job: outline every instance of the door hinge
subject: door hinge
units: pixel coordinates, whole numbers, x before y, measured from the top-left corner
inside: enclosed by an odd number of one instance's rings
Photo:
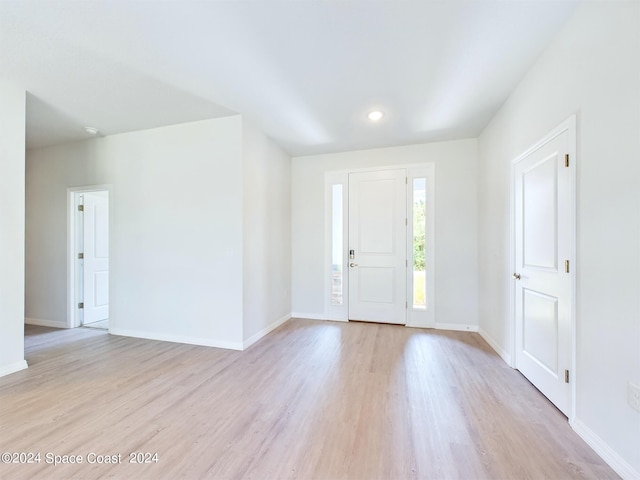
[[[405,267],[408,268],[408,260],[405,260]]]
[[[408,177],[405,177],[405,184],[408,184]]]
[[[405,218],[405,226],[409,225],[408,224],[408,220],[409,219]]]
[[[82,253],[78,253],[78,259],[84,259],[84,254]]]
[[[78,304],[78,309],[82,309],[84,308],[84,304],[85,303],[81,302],[79,303]]]
[[[569,167],[569,154],[565,154],[565,167]]]
[[[409,302],[405,301],[405,309],[409,308],[408,307],[408,303]]]
[[[565,383],[569,383],[569,371],[567,368],[565,371],[564,377]]]
[[[570,264],[569,260],[565,260],[565,273],[570,273]]]
[[[83,212],[84,210],[84,205],[78,205],[78,210],[79,212]]]

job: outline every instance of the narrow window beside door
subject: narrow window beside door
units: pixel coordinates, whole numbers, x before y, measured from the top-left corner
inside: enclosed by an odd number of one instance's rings
[[[425,253],[426,231],[426,178],[413,178],[413,185],[412,194],[413,232],[413,309],[426,309],[426,272]]]
[[[343,184],[334,184],[332,187],[332,257],[331,280],[331,305],[343,305]]]

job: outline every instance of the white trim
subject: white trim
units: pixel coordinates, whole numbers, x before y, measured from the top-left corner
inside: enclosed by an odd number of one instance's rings
[[[406,242],[408,267],[407,272],[406,292],[407,312],[407,327],[426,328],[434,328],[436,324],[435,280],[436,276],[435,245],[435,163],[426,163],[407,167],[407,217],[408,221]],[[424,178],[426,191],[425,218],[425,243],[427,247],[425,252],[426,276],[426,309],[413,309],[413,287],[414,278],[412,266],[414,262],[413,253],[413,183],[416,178]]]
[[[339,184],[343,185],[343,243],[344,247],[343,266],[348,264],[348,177],[350,173],[356,173],[402,169],[406,169],[407,183],[407,219],[411,213],[409,192],[415,178],[425,177],[428,197],[427,208],[426,242],[430,247],[425,254],[425,261],[431,266],[427,271],[427,310],[408,308],[405,326],[420,328],[436,328],[435,315],[436,308],[435,291],[436,262],[435,227],[435,200],[436,196],[435,163],[431,162],[368,167],[343,170],[327,171],[324,175],[324,268],[323,290],[324,294],[324,314],[292,313],[293,317],[348,322],[348,312],[349,298],[348,294],[349,276],[349,268],[343,268],[343,305],[331,305],[331,264],[332,255],[331,246],[332,242],[331,223],[331,189],[333,185]],[[413,263],[412,221],[407,230],[407,261]],[[406,299],[408,305],[410,303],[414,276],[409,280],[409,268],[407,272]],[[470,331],[464,326],[461,330]]]
[[[8,375],[28,368],[28,364],[27,364],[26,360],[22,360],[2,367],[0,367],[0,377]]]
[[[77,193],[100,191],[107,191],[109,194],[109,203],[111,206],[112,200],[112,193],[113,187],[109,184],[72,187],[67,188],[67,237],[66,241],[67,245],[67,322],[65,328],[74,328],[80,326],[80,321],[77,314],[76,287],[76,256],[74,251],[76,228],[76,213],[75,198]],[[112,216],[109,212],[109,232],[113,231],[111,223]]]
[[[637,471],[603,440],[581,421],[575,418],[570,423],[571,427],[616,473],[626,480],[640,480],[640,472]]]
[[[571,216],[571,226],[570,231],[573,237],[570,241],[571,251],[569,258],[572,266],[571,271],[572,286],[571,307],[571,339],[572,345],[570,370],[572,375],[571,390],[571,403],[568,417],[570,424],[575,418],[577,385],[579,376],[576,353],[576,310],[577,306],[576,295],[576,272],[578,267],[577,256],[577,231],[576,227],[577,191],[576,182],[577,160],[577,136],[576,115],[573,114],[532,146],[512,160],[510,176],[510,232],[510,262],[511,272],[515,272],[515,227],[514,223],[515,209],[515,165],[543,146],[566,131],[569,135],[568,142],[568,152],[570,160],[571,190],[570,194],[572,203]],[[515,284],[511,280],[509,290],[510,336],[512,367],[516,369],[516,335]]]
[[[309,313],[301,312],[292,312],[291,314],[291,318],[295,318],[315,320],[332,320],[328,318],[323,314]],[[334,321],[338,321],[347,322],[348,320],[337,319],[339,320],[334,319]]]
[[[518,163],[525,158],[546,144],[566,131],[576,130],[576,115],[572,113],[572,115],[553,129],[542,138],[524,152],[517,156],[511,163],[514,165]],[[570,149],[572,149],[572,142],[570,142]]]
[[[126,329],[114,328],[110,328],[109,333],[113,335],[161,341],[211,347],[242,351],[244,345],[240,342],[232,342],[208,339],[197,337],[190,337],[167,334],[160,334]]]
[[[292,318],[291,314],[287,314],[274,322],[270,325],[261,330],[247,339],[243,343],[243,350],[246,349],[277,328]]]
[[[326,315],[328,316],[323,316],[322,320],[331,321],[341,322],[345,323],[349,322],[349,320],[341,317],[342,316],[336,316]]]
[[[50,320],[43,319],[29,318],[25,318],[25,324],[39,326],[64,329],[69,328],[66,322],[62,322]]]
[[[436,321],[435,328],[438,330],[460,331],[473,332],[478,332],[478,325],[463,324],[459,324],[437,323]]]
[[[412,328],[431,329],[436,329],[436,326],[434,325],[421,325],[420,325],[407,324],[402,326],[405,326],[407,328]]]
[[[324,314],[322,319],[332,319],[338,321],[348,321],[348,309],[349,295],[348,288],[349,282],[348,251],[348,171],[337,171],[325,172],[324,223],[325,228],[324,245],[324,275],[323,280]],[[333,193],[332,189],[334,185],[342,185],[342,209],[343,219],[342,224],[343,236],[342,275],[343,301],[341,305],[335,305],[331,304],[332,281],[332,273],[331,266],[333,262],[332,257],[333,234],[332,230],[333,224],[332,220],[333,214],[332,207]]]
[[[513,366],[511,363],[511,357],[508,351],[504,350],[482,327],[478,328],[478,332],[480,335],[489,345],[509,366]]]

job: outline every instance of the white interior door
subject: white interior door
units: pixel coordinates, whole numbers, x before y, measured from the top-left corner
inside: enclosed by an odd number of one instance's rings
[[[515,166],[514,204],[515,272],[516,367],[546,396],[565,414],[569,415],[571,405],[570,368],[572,356],[572,305],[573,231],[573,217],[572,166],[566,166],[565,156],[570,152],[570,132],[565,130],[523,157]]]
[[[109,199],[107,190],[99,192],[84,192],[83,229],[84,263],[83,270],[83,290],[84,316],[83,324],[89,324],[108,319],[109,315]]]
[[[402,324],[406,322],[406,171],[401,169],[370,172],[353,173],[349,175],[349,299],[349,320],[355,320]]]

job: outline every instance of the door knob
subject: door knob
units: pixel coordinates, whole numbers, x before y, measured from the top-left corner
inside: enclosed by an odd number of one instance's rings
[[[358,264],[352,263],[349,264],[350,267],[354,267],[358,266]]]
[[[513,276],[513,278],[517,279],[515,280],[519,280],[521,279],[521,275],[518,273],[514,273]]]

